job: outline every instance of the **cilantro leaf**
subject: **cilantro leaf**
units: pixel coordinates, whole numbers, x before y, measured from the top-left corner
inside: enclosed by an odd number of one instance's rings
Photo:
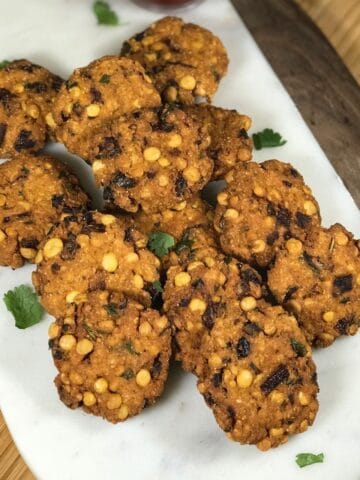
[[[115,26],[119,25],[119,19],[117,15],[111,8],[108,3],[100,0],[96,0],[93,5],[93,10],[96,16],[99,25],[108,25]]]
[[[296,455],[296,462],[300,468],[316,463],[323,463],[324,459],[324,454],[322,453],[315,455],[317,454],[307,453],[301,453]]]
[[[191,250],[194,240],[190,238],[190,236],[189,232],[185,232],[178,242],[176,243],[175,248],[175,252],[178,254],[183,250],[187,248]]]
[[[111,78],[109,75],[105,74],[103,74],[100,79],[99,82],[103,84],[108,84],[110,82],[110,78]]]
[[[153,289],[158,293],[162,293],[163,291],[163,289],[160,281],[158,280],[157,280],[152,283],[152,285]]]
[[[293,338],[291,338],[290,341],[291,346],[294,351],[298,357],[303,357],[307,354],[307,350],[305,346],[300,342]]]
[[[36,294],[31,287],[24,285],[20,285],[19,287],[15,287],[14,290],[10,290],[4,294],[3,300],[9,312],[11,312],[15,319],[15,325],[17,328],[24,329],[32,326],[40,322],[44,312],[43,308],[39,302]]]
[[[168,254],[170,250],[174,247],[175,243],[175,238],[170,235],[166,233],[160,231],[156,231],[149,234],[148,248],[158,257],[162,257]]]
[[[272,147],[276,147],[284,145],[287,141],[282,138],[281,134],[272,130],[272,129],[267,128],[262,131],[255,133],[252,135],[254,146],[256,150],[260,150],[263,148]]]
[[[122,345],[122,349],[127,351],[129,353],[133,355],[140,355],[135,349],[135,348],[131,340],[125,340]]]
[[[11,61],[5,60],[4,60],[0,62],[0,70],[4,68],[11,63],[9,62]]]

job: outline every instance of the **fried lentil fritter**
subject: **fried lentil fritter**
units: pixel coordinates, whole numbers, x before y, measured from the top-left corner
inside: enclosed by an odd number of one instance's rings
[[[277,254],[274,265],[268,273],[269,286],[276,298],[286,308],[294,312],[309,342],[317,346],[327,347],[340,335],[354,335],[358,330],[360,323],[360,251],[359,244],[353,240],[353,235],[338,223],[328,229],[320,227],[313,228],[303,243],[297,238],[291,238],[286,242],[285,247]]]
[[[14,60],[0,70],[0,157],[7,157],[20,153],[31,153],[39,151],[44,145],[51,132],[50,127],[46,124],[52,107],[53,100],[62,85],[63,80],[42,67],[25,60]]]
[[[104,197],[109,205],[115,205],[129,212],[137,212],[140,207],[146,212],[159,212],[191,197],[205,186],[212,174],[213,162],[207,156],[205,151],[209,141],[209,137],[198,122],[180,109],[165,106],[158,109],[146,109],[138,111],[111,122],[94,133],[90,143],[88,159],[92,166],[97,184],[105,186]]]
[[[147,237],[128,224],[126,220],[118,219],[111,215],[94,211],[65,218],[63,222],[50,231],[46,240],[42,242],[39,254],[39,263],[37,271],[33,273],[33,283],[39,295],[42,304],[50,314],[59,317],[72,315],[77,304],[84,302],[91,291],[100,289],[123,293],[131,296],[148,307],[151,303],[151,285],[160,278],[158,272],[160,262],[151,252],[146,249]]]
[[[161,231],[171,235],[177,240],[180,240],[186,230],[193,227],[210,225],[212,214],[211,208],[206,201],[202,200],[199,194],[195,194],[194,196],[187,200],[180,202],[173,207],[164,209],[160,212],[147,214],[143,211],[139,211],[133,218],[135,227],[142,232],[147,235],[154,231]]]
[[[49,156],[34,156],[22,154],[0,165],[0,265],[9,266],[13,268],[21,267],[26,260],[34,262],[38,254],[39,245],[51,227],[60,220],[63,215],[71,215],[85,209],[89,206],[89,198],[82,190],[74,173],[65,165]]]
[[[304,431],[313,423],[318,407],[316,396],[318,391],[315,366],[311,358],[311,349],[295,319],[279,307],[272,307],[263,301],[248,301],[245,310],[241,305],[237,312],[216,319],[211,330],[205,333],[202,340],[201,353],[205,360],[204,370],[199,379],[198,388],[209,406],[212,410],[219,425],[227,434],[230,439],[247,444],[255,444],[262,451],[286,442],[290,435]]]
[[[251,120],[248,116],[239,114],[236,110],[229,110],[202,103],[200,104],[186,107],[184,111],[191,112],[207,129],[211,138],[211,142],[207,150],[207,154],[214,162],[215,167],[211,180],[215,180],[223,178],[237,163],[250,161],[252,157],[252,141],[249,137],[247,132],[251,126]]]
[[[262,294],[262,281],[260,276],[257,272],[247,265],[226,257],[213,247],[209,247],[202,249],[194,250],[191,255],[191,260],[184,264],[170,267],[167,273],[167,279],[164,291],[164,309],[173,327],[176,359],[181,361],[185,370],[194,372],[198,375],[202,373],[205,359],[202,349],[202,340],[207,331],[211,331],[216,322],[226,318],[231,314],[234,308],[239,309],[239,303],[246,308],[247,303],[255,302]]]
[[[60,318],[49,327],[50,345],[55,363],[59,371],[55,381],[61,400],[71,408],[82,407],[86,412],[101,416],[110,422],[117,423],[137,414],[145,407],[151,405],[162,393],[167,376],[170,353],[170,330],[167,318],[161,315],[155,310],[147,308],[122,294],[105,290],[97,290],[89,293],[85,302],[77,304],[71,316]]]
[[[92,135],[92,130],[108,121],[127,113],[142,108],[160,106],[160,98],[152,83],[151,79],[146,75],[142,66],[137,62],[130,59],[113,56],[106,56],[91,62],[88,66],[76,69],[60,90],[55,100],[50,122],[56,127],[56,136],[70,151],[84,158],[88,157],[89,149],[88,142]]]
[[[138,61],[143,65],[147,73],[153,80],[156,87],[166,101],[192,104],[196,97],[200,96],[209,99],[213,96],[217,89],[220,81],[227,71],[228,59],[226,51],[221,41],[209,31],[197,25],[183,22],[180,18],[172,17],[166,17],[154,23],[143,32],[137,34],[124,43],[120,54]]]
[[[255,266],[264,267],[268,266],[274,257],[277,250],[292,236],[303,239],[311,228],[320,224],[320,216],[318,203],[312,195],[309,187],[305,185],[302,177],[291,165],[275,160],[270,160],[259,164],[251,162],[239,164],[227,174],[226,178],[228,185],[226,189],[217,196],[218,206],[216,207],[214,225],[220,236],[220,241],[224,252],[236,256],[242,260]]]

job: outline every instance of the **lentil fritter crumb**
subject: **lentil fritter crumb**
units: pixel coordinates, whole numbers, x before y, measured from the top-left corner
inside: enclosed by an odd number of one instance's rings
[[[209,31],[202,27],[189,23],[184,23],[182,19],[174,17],[164,17],[142,32],[129,39],[122,47],[121,54],[138,61],[143,65],[147,73],[153,80],[156,87],[167,102],[176,102],[191,104],[198,96],[210,99],[216,91],[220,81],[227,71],[228,59],[226,51],[220,40]]]
[[[34,156],[22,154],[0,165],[0,265],[9,266],[13,268],[21,267],[25,261],[35,262],[38,257],[40,244],[50,229],[64,216],[75,214],[89,207],[89,198],[82,190],[74,173],[65,165],[49,156]]]
[[[71,408],[81,407],[88,413],[101,416],[110,422],[117,423],[137,414],[144,408],[154,403],[161,394],[167,377],[170,353],[170,328],[166,317],[119,293],[103,290],[96,290],[89,293],[85,301],[76,305],[72,315],[60,318],[49,327],[50,344],[55,364],[59,371],[55,381],[61,401]]]
[[[275,160],[269,160],[260,164],[252,163],[240,163],[226,175],[227,188],[217,195],[218,204],[216,208],[214,224],[216,230],[219,234],[222,247],[226,253],[236,256],[242,260],[255,266],[262,267],[268,266],[273,259],[277,250],[292,236],[303,239],[311,228],[320,224],[320,216],[318,203],[313,196],[309,187],[305,185],[302,177],[291,165]]]
[[[353,240],[353,235],[338,223],[328,229],[320,227],[313,228],[303,242],[295,238],[288,239],[283,249],[278,252],[273,266],[268,273],[269,286],[277,300],[296,315],[303,330],[309,342],[317,346],[327,347],[340,335],[354,335],[358,330],[360,323],[360,251],[358,243]]]
[[[34,153],[41,149],[52,132],[53,125],[48,123],[53,100],[63,82],[61,78],[53,74],[46,69],[27,60],[14,60],[0,70],[0,157],[10,157],[19,153]]]

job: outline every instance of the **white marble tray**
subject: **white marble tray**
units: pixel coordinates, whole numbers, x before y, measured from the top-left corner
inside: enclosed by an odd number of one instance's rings
[[[155,406],[123,424],[115,426],[81,412],[68,410],[60,402],[52,382],[55,371],[47,345],[47,328],[50,318],[24,332],[15,328],[13,320],[0,299],[0,406],[20,451],[37,478],[45,480],[109,480],[116,479],[139,480],[233,480],[296,479],[360,480],[360,412],[360,336],[338,340],[333,347],[314,353],[319,375],[321,408],[315,424],[308,432],[293,438],[285,445],[266,453],[259,452],[255,447],[243,446],[230,442],[216,425],[214,418],[195,388],[195,378],[174,366],[163,397]],[[214,102],[222,106],[235,108],[253,117],[253,132],[268,127],[280,131],[288,141],[284,147],[256,152],[256,159],[278,158],[293,163],[304,175],[319,201],[325,226],[338,220],[360,236],[360,217],[358,209],[305,124],[288,95],[227,0],[207,0],[197,8],[183,14],[185,19],[207,26],[222,38],[229,52],[231,63],[229,73],[222,83]],[[102,55],[118,53],[123,40],[144,27],[159,16],[132,5],[128,0],[112,3],[126,25],[117,28],[97,26],[91,10],[92,0],[13,0],[1,2],[0,29],[1,58],[29,58],[66,77],[76,66],[81,66]],[[30,281],[31,266],[15,271],[0,267],[0,298],[10,288]],[[297,452],[325,452],[325,463],[299,469],[294,460]],[[56,146],[51,149],[71,163],[90,186],[87,167]]]

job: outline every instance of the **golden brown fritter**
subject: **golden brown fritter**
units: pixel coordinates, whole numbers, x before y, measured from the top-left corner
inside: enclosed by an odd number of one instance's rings
[[[146,406],[153,404],[162,392],[167,377],[170,352],[170,330],[167,318],[161,315],[155,310],[147,308],[122,294],[103,290],[90,292],[85,302],[77,304],[71,316],[60,318],[49,327],[50,345],[55,363],[59,371],[55,381],[61,400],[71,408],[82,407],[86,412],[101,416],[110,422],[117,423],[137,414]]]
[[[274,257],[276,252],[291,235],[303,240],[310,228],[320,224],[320,216],[318,203],[313,196],[309,187],[305,185],[302,176],[289,164],[274,160],[269,160],[260,164],[252,163],[240,163],[226,175],[227,188],[217,196],[218,206],[216,207],[214,225],[220,236],[220,240],[223,250],[227,253],[233,255],[250,264],[261,267],[266,267]]]
[[[151,110],[144,109],[112,121],[95,132],[91,140],[88,159],[92,166],[97,184],[105,186],[104,197],[109,205],[114,205],[130,212],[137,212],[140,207],[146,212],[159,212],[191,197],[205,186],[212,174],[213,162],[207,156],[205,151],[209,141],[209,137],[198,122],[178,108],[163,107],[159,109]]]
[[[50,231],[47,238],[41,245],[38,269],[33,274],[33,283],[40,297],[41,302],[47,311],[56,317],[68,316],[73,314],[76,304],[84,302],[91,291],[99,289],[104,289],[129,295],[145,305],[149,306],[151,302],[151,286],[159,277],[158,270],[161,262],[150,252],[146,249],[147,237],[135,229],[122,219],[117,219],[113,216],[95,211],[65,218],[63,222]]]
[[[244,444],[255,444],[262,451],[286,442],[290,435],[304,431],[313,423],[318,407],[316,396],[318,391],[315,366],[311,358],[311,349],[306,340],[294,317],[285,312],[281,307],[272,307],[263,300],[256,302],[252,296],[252,301],[243,299],[239,304],[238,310],[216,319],[212,328],[204,334],[200,351],[205,360],[204,370],[199,379],[198,388],[211,408],[220,427],[226,432],[229,438]]]
[[[325,347],[329,345],[340,335],[354,335],[358,330],[360,323],[360,251],[358,243],[353,240],[353,235],[340,225],[336,224],[328,229],[319,227],[312,229],[303,243],[294,237],[287,240],[284,248],[277,254],[274,266],[270,270],[268,274],[269,286],[276,298],[286,308],[294,312],[309,342],[319,346]]]
[[[209,225],[212,220],[212,210],[206,201],[202,200],[199,194],[195,194],[194,196],[187,200],[180,202],[171,208],[167,208],[158,213],[147,213],[140,211],[134,215],[133,219],[135,227],[142,232],[147,235],[154,231],[160,231],[172,235],[176,240],[180,240],[186,230],[193,227]]]
[[[9,266],[13,268],[21,267],[26,260],[34,262],[38,252],[39,245],[51,227],[60,220],[63,215],[70,215],[86,209],[89,205],[89,198],[82,190],[74,173],[65,165],[49,156],[32,156],[23,154],[0,165],[0,265]]]
[[[92,130],[97,127],[112,119],[141,108],[160,106],[160,98],[152,83],[151,79],[146,75],[142,66],[138,63],[129,59],[112,56],[106,56],[92,62],[85,67],[76,69],[65,83],[56,98],[50,123],[56,126],[56,136],[70,151],[84,158],[88,157],[88,142],[92,135]]]
[[[214,171],[212,176],[212,180],[217,180],[223,178],[237,163],[250,161],[252,157],[252,141],[249,137],[247,132],[251,126],[251,120],[248,116],[239,114],[236,110],[229,110],[202,103],[197,105],[189,106],[185,108],[185,112],[191,112],[202,124],[207,130],[210,136],[211,141],[207,151],[208,156],[214,161]]]
[[[226,51],[221,41],[209,31],[202,27],[189,23],[184,23],[182,19],[174,17],[165,17],[151,25],[148,29],[130,38],[122,47],[121,54],[138,61],[143,65],[146,71],[153,80],[156,87],[167,102],[178,102],[192,105],[196,97],[200,96],[209,99],[213,96],[217,89],[220,81],[227,71],[228,59]]]
[[[262,294],[262,281],[260,275],[250,267],[233,259],[226,257],[213,247],[207,247],[192,250],[187,263],[169,268],[164,291],[164,309],[173,327],[174,334],[176,359],[180,360],[185,370],[194,372],[198,375],[202,373],[204,365],[204,355],[201,347],[203,336],[212,329],[215,323],[231,316],[235,305],[237,313],[239,303],[246,305],[250,302],[255,302]]]
[[[51,132],[50,127],[46,124],[53,100],[62,85],[63,80],[42,67],[25,60],[14,60],[0,70],[0,157],[7,157],[19,153],[31,153],[39,151],[44,145]]]

